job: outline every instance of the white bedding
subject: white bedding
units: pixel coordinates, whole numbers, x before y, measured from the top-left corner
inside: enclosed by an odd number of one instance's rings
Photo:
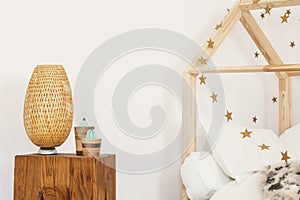
[[[251,175],[247,178],[239,183],[238,184],[235,180],[229,183],[220,189],[212,196],[210,200],[242,200],[240,199],[247,200],[263,200],[261,183],[263,176],[261,173],[256,173],[252,175]]]
[[[299,140],[300,122],[299,124],[283,133],[279,139],[277,137],[272,131],[268,130],[261,131],[255,130],[250,130],[253,132],[249,138],[245,137],[241,137],[242,132],[234,130],[229,131],[228,137],[226,137],[222,144],[229,144],[223,148],[218,148],[223,155],[221,160],[215,153],[211,154],[203,160],[198,158],[200,154],[194,153],[188,158],[186,160],[181,169],[182,180],[186,187],[188,195],[192,200],[241,200],[262,200],[263,198],[263,174],[259,173],[252,174],[257,170],[262,169],[262,166],[252,168],[248,171],[249,165],[253,163],[257,164],[257,159],[262,157],[265,166],[275,163],[279,163],[284,164],[284,161],[288,163],[296,160],[300,160],[300,155],[294,152],[299,152]],[[235,176],[232,176],[232,173],[228,173],[229,169],[233,172],[237,172]],[[238,139],[233,140],[232,135]],[[263,150],[262,146],[268,147]],[[271,153],[275,154],[272,156],[268,155]],[[234,182],[233,180],[228,177],[235,178]],[[236,145],[241,142],[240,146]],[[270,160],[271,157],[276,159]],[[258,136],[261,140],[257,140]],[[290,191],[289,187],[286,191]],[[246,168],[247,170],[240,170]],[[291,185],[290,182],[287,186]]]
[[[216,190],[222,187],[228,183],[233,179],[228,178],[224,173],[213,158],[211,154],[209,154],[204,158],[201,159],[200,152],[193,152],[185,161],[181,168],[181,172],[182,180],[186,188],[188,196],[193,200],[205,200],[212,196]]]

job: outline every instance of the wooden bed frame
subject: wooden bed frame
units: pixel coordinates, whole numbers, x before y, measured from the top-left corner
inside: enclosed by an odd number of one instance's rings
[[[183,156],[183,161],[192,152],[196,152],[196,101],[195,97],[197,78],[200,73],[244,73],[273,72],[277,75],[279,82],[279,119],[280,123],[279,127],[280,133],[291,127],[291,76],[300,76],[300,64],[284,64],[279,56],[263,32],[249,11],[254,10],[265,9],[267,6],[274,8],[296,6],[300,6],[300,0],[240,0],[232,8],[225,17],[222,23],[222,27],[214,32],[210,39],[214,42],[213,47],[207,44],[203,45],[203,49],[206,55],[198,55],[192,64],[183,73],[183,78],[193,90],[183,87],[183,119],[183,147],[189,147],[185,152]],[[206,57],[211,58],[233,27],[239,20],[257,46],[269,65],[263,66],[247,66],[225,67],[207,68],[209,67],[195,67],[201,57]],[[188,200],[185,189],[183,186],[182,196],[182,200]]]

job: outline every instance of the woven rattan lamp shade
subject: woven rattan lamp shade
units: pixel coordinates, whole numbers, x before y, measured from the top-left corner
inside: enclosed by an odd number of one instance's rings
[[[55,147],[60,146],[67,138],[71,131],[73,118],[73,107],[71,87],[65,70],[62,65],[38,65],[34,70],[29,82],[26,94],[24,106],[24,124],[26,132],[31,141],[40,148],[39,152],[47,154],[56,153]]]

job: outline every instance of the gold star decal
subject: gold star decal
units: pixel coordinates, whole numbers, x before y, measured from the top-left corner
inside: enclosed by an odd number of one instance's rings
[[[222,28],[223,26],[223,22],[221,22],[221,23],[216,25],[215,30],[218,30]]]
[[[263,20],[265,18],[265,14],[263,13],[261,13],[260,16]]]
[[[287,9],[285,14],[288,15],[290,15],[291,14],[291,10],[289,9]]]
[[[288,21],[287,21],[289,17],[289,14],[288,16],[286,12],[282,17],[281,15],[282,22],[280,23],[285,23],[283,22],[288,23]]]
[[[290,42],[290,47],[293,48],[296,46],[294,41]]]
[[[242,136],[243,134],[243,139],[247,137],[251,138],[250,133],[251,135],[252,131],[248,131],[247,127],[244,132],[241,132]]]
[[[233,120],[232,117],[232,112],[229,112],[227,109],[227,112],[225,116],[227,118],[227,122],[231,121],[229,120]]]
[[[257,123],[257,119],[258,120],[256,116],[252,118],[252,122],[255,123]]]
[[[264,8],[265,10],[265,14],[266,14],[270,15],[270,12],[272,8],[268,5],[266,5],[268,6]]]
[[[260,147],[262,151],[265,150],[270,150],[270,146],[263,144],[258,146]]]
[[[254,53],[255,58],[258,58],[259,57],[259,53],[257,52]]]
[[[272,99],[273,103],[276,103],[277,101],[277,97],[273,97]]]
[[[281,160],[285,161],[286,164],[288,164],[288,160],[291,158],[288,156],[288,152],[286,151],[285,153],[281,152],[282,157]]]
[[[213,92],[212,96],[210,96],[212,99],[212,103],[217,102],[218,102],[217,97],[218,95]]]
[[[214,43],[216,42],[213,42],[211,38],[207,41],[208,45],[208,48],[214,48]]]
[[[209,59],[207,59],[202,56],[200,56],[202,57],[197,60],[199,60],[201,65],[207,65],[207,60]]]
[[[200,81],[200,85],[204,84],[205,86],[206,82],[207,77],[204,77],[203,74],[202,75],[199,79]]]

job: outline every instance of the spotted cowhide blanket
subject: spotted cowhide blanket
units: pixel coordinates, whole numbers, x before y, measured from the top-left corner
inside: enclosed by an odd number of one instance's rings
[[[296,162],[285,165],[274,165],[266,167],[262,172],[264,174],[263,187],[263,191],[264,199],[269,200],[299,200],[300,198],[300,162]]]

